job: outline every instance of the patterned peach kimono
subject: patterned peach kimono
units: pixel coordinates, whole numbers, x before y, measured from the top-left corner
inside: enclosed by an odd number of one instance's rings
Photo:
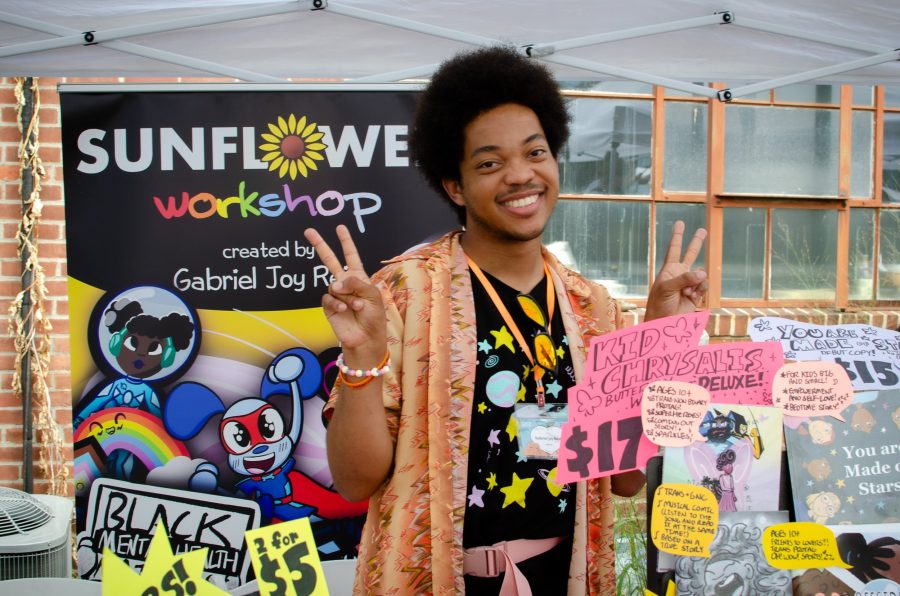
[[[372,278],[382,289],[388,317],[388,341],[393,371],[384,380],[384,406],[390,430],[396,442],[393,473],[372,497],[360,547],[354,593],[361,594],[459,594],[464,593],[462,536],[467,486],[468,443],[475,374],[476,348],[475,316],[470,276],[457,231],[431,244],[413,250],[391,260]],[[609,477],[577,484],[575,533],[568,594],[615,594],[613,515]],[[582,377],[586,349],[591,337],[616,329],[620,320],[619,306],[604,289],[560,265],[546,250],[545,257],[552,273],[578,380]],[[341,396],[338,382],[329,407]]]

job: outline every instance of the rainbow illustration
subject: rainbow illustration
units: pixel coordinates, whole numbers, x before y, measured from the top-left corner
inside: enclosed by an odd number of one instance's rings
[[[105,469],[105,459],[104,454],[95,437],[89,436],[85,439],[74,444],[74,480],[76,497],[87,497],[94,480],[102,476]]]
[[[116,450],[124,450],[138,458],[149,470],[162,466],[176,456],[189,456],[188,450],[182,442],[171,437],[165,429],[160,419],[145,411],[126,407],[117,407],[100,411],[86,419],[76,430],[74,437],[75,442],[91,437],[95,438],[105,454],[109,455]]]

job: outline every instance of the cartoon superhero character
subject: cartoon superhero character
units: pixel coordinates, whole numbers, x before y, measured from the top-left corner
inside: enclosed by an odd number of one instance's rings
[[[726,447],[735,439],[746,439],[753,448],[753,456],[758,460],[764,449],[756,424],[749,423],[743,415],[735,411],[729,411],[727,415],[712,407],[705,415],[698,430],[718,451]]]
[[[199,324],[193,312],[181,298],[168,290],[152,286],[138,286],[97,302],[89,326],[93,331],[88,340],[95,361],[107,376],[89,390],[73,410],[73,431],[77,434],[93,415],[111,408],[132,408],[142,410],[157,418],[161,417],[161,399],[155,386],[180,374],[188,368],[199,344]],[[105,476],[130,481],[141,481],[148,471],[143,463],[126,449],[116,449],[106,455]]]
[[[191,346],[195,328],[191,318],[182,313],[174,312],[158,317],[145,313],[140,302],[125,297],[112,303],[103,314],[104,324],[111,334],[108,344],[108,352],[114,359],[109,365],[124,375],[103,386],[80,407],[73,420],[75,430],[94,413],[112,407],[140,408],[160,418],[161,412],[160,400],[155,390],[147,381],[173,365],[178,351],[184,350]]]
[[[293,348],[282,353],[273,360],[267,370],[268,383],[289,387],[292,406],[291,426],[287,428],[280,412],[266,399],[250,397],[239,400],[227,408],[216,394],[204,386],[196,383],[182,383],[170,392],[163,413],[163,420],[169,433],[182,441],[196,436],[213,416],[223,414],[219,424],[219,440],[226,451],[229,467],[242,478],[234,486],[240,494],[257,502],[264,520],[276,522],[311,516],[333,519],[361,516],[367,509],[367,502],[351,503],[332,490],[321,485],[295,468],[293,453],[301,435],[303,422],[302,401],[315,395],[322,382],[322,370],[315,354],[305,348]],[[212,491],[218,487],[219,469],[209,462],[199,465],[190,481],[191,488]]]

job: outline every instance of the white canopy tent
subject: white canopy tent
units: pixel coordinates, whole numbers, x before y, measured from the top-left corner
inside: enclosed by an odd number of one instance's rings
[[[239,0],[0,0],[0,75],[91,77],[191,77],[222,76],[260,83],[316,80],[366,82],[388,82],[428,76],[438,63],[461,49],[505,41],[549,63],[560,79],[631,79],[713,97],[717,93],[692,82],[724,81],[729,88],[719,98],[730,99],[774,87],[811,80],[831,82],[900,84],[900,3],[896,0],[753,0],[638,0],[629,4],[610,0],[286,0],[263,3]]]

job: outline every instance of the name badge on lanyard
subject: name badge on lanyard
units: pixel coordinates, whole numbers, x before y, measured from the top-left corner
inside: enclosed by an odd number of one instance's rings
[[[527,459],[544,460],[556,460],[558,456],[563,423],[567,422],[567,404],[549,404],[545,407],[540,407],[535,404],[515,404],[513,415],[517,423],[517,435],[520,451]]]

